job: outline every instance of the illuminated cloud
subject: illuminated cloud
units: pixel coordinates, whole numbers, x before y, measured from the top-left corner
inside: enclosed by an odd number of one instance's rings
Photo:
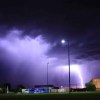
[[[52,46],[43,39],[44,38],[40,35],[34,38],[35,37],[31,37],[27,35],[26,35],[22,37],[21,34],[22,36],[22,31],[15,30],[9,31],[8,35],[4,36],[6,37],[0,38],[0,49],[1,49],[6,52],[6,56],[5,53],[3,55],[4,57],[9,56],[7,60],[11,63],[13,63],[13,66],[9,66],[8,64],[8,67],[11,67],[12,73],[13,73],[12,76],[15,75],[15,77],[19,78],[19,80],[18,79],[16,80],[23,83],[24,81],[23,82],[20,78],[21,77],[28,78],[23,80],[29,81],[32,80],[31,84],[33,84],[32,82],[39,84],[41,83],[45,83],[46,79],[45,81],[46,74],[45,76],[46,71],[45,68],[46,70],[46,65],[48,61],[51,62],[52,62],[56,59],[55,58],[51,58],[47,56],[48,51],[50,50]]]
[[[9,82],[9,81],[14,84],[25,84],[26,86],[30,86],[30,87],[36,84],[46,84],[47,74],[47,64],[49,61],[49,80],[50,84],[58,84],[59,82],[59,85],[66,85],[68,80],[66,82],[66,74],[68,77],[68,67],[66,67],[67,63],[67,55],[61,53],[57,54],[52,53],[52,56],[49,54],[51,49],[56,45],[53,45],[42,36],[43,35],[38,35],[37,37],[33,37],[28,35],[24,35],[22,30],[12,30],[7,32],[7,36],[6,34],[5,36],[0,38],[0,72],[1,74],[0,79],[4,78],[5,81]],[[88,80],[94,76],[92,75],[91,75],[93,71],[93,67],[91,67],[91,71],[91,73],[89,73],[88,69],[90,69],[88,66],[92,66],[95,65],[95,61],[93,64],[91,62],[87,62],[83,60],[79,61],[80,60],[76,61],[78,59],[75,59],[74,55],[71,55],[71,74],[75,74],[76,78],[75,79],[77,80],[74,80],[73,75],[71,79],[73,79],[75,84],[78,83],[83,87],[86,79],[86,81],[90,81]],[[85,76],[84,73],[85,72],[87,73],[89,77],[87,78],[86,74]],[[85,64],[82,63],[85,62]],[[62,75],[63,77],[63,78],[61,77]],[[91,64],[88,64],[89,63]],[[99,63],[98,64],[99,66]],[[12,80],[9,80],[10,79]]]

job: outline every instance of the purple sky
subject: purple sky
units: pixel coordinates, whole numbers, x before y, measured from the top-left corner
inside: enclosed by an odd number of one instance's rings
[[[46,37],[44,37],[41,35],[35,36],[37,37],[27,35],[23,35],[24,33],[24,31],[15,29],[13,29],[9,31],[8,30],[6,35],[0,38],[0,69],[1,77],[0,75],[1,81],[1,83],[5,82],[9,82],[13,84],[14,85],[19,84],[23,84],[28,87],[31,87],[38,84],[46,84],[47,80],[46,81],[47,73],[47,64],[49,61],[49,74],[48,72],[49,78],[49,84],[52,84],[60,86],[63,85],[68,85],[68,76],[67,53],[67,49],[66,49],[65,49],[67,45],[63,46],[61,51],[57,54],[51,52],[57,44],[58,43],[50,43],[50,41],[47,41]],[[89,81],[96,76],[96,70],[99,69],[99,63],[96,59],[96,61],[85,61],[84,59],[82,60],[77,60],[74,55],[70,55],[71,63],[71,84],[74,85],[78,84],[77,85],[81,86],[87,82],[88,81]],[[64,54],[63,52],[64,50]]]
[[[84,84],[92,79],[96,77],[100,77],[100,49],[100,13],[99,15],[100,9],[100,3],[96,1],[80,0],[81,1],[69,0],[34,0],[28,1],[30,0],[21,1],[15,0],[5,1],[0,0],[0,84],[7,82],[9,82],[13,85],[22,84],[28,87],[32,87],[39,84],[46,84],[46,80],[47,64],[49,61],[49,84],[52,84],[60,86],[63,85],[63,86],[68,85],[68,72],[67,45],[61,45],[61,39],[65,39],[65,40],[69,39],[70,43],[70,47],[71,73],[71,84],[76,85],[74,84],[80,85]]]

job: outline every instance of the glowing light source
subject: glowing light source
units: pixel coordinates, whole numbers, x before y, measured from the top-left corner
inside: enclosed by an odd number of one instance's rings
[[[66,42],[63,38],[61,41],[62,44],[65,44]]]

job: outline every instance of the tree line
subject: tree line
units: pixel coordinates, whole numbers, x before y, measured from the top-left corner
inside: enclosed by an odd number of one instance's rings
[[[10,83],[3,83],[5,84],[1,85],[0,89],[0,93],[15,92],[15,93],[22,92],[20,91],[26,87],[21,84],[19,84],[16,86],[17,87],[13,89]]]
[[[24,88],[26,87],[21,84],[17,85],[16,88],[12,89],[12,87],[10,83],[6,83],[2,85],[1,85],[0,89],[0,93],[8,93],[12,92],[15,93],[22,92],[22,89],[26,89]],[[91,82],[89,82],[85,84],[85,88],[80,89],[80,88],[72,89],[70,90],[74,92],[75,91],[96,91],[96,86]]]

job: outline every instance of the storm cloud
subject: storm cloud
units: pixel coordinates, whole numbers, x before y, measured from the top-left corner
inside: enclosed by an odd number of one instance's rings
[[[0,39],[0,77],[1,83],[9,82],[14,85],[21,84],[23,84],[28,87],[32,87],[35,85],[42,84],[46,84],[47,82],[47,64],[49,61],[49,70],[48,74],[49,78],[49,84],[52,84],[60,86],[63,85],[68,85],[68,68],[67,70],[68,66],[67,52],[66,54],[67,48],[60,46],[56,43],[56,44],[49,41],[48,40],[47,38],[42,36],[41,34],[34,37],[27,34],[24,34],[24,31],[22,30],[13,29],[8,31],[7,32],[4,36],[3,35]],[[75,45],[74,47],[72,43],[71,46],[71,52],[70,56],[71,64],[71,84],[73,85],[77,84],[82,86],[93,78],[99,75],[99,72],[96,71],[97,68],[99,71],[99,60],[88,60],[84,58],[84,56],[83,55],[81,59],[78,58],[76,57],[80,55],[77,50],[83,50],[81,49],[79,48],[75,49]],[[62,66],[66,66],[66,68],[65,68]],[[59,46],[59,48],[56,47]],[[81,52],[84,53],[83,51]],[[59,49],[60,47],[60,51]],[[87,76],[88,74],[88,78]]]
[[[2,68],[1,73],[4,69],[6,71],[3,73],[2,74],[5,79],[5,81],[9,81],[9,80],[14,83],[28,84],[28,86],[31,82],[31,86],[33,84],[44,84],[46,82],[45,77],[46,77],[45,73],[46,67],[47,62],[53,61],[54,58],[49,58],[47,55],[48,52],[51,48],[52,47],[51,44],[46,42],[41,35],[38,36],[34,38],[27,35],[23,36],[22,37],[23,32],[18,30],[10,30],[12,31],[8,31],[8,34],[0,39],[0,62],[2,63],[0,67],[0,70],[2,66]]]

